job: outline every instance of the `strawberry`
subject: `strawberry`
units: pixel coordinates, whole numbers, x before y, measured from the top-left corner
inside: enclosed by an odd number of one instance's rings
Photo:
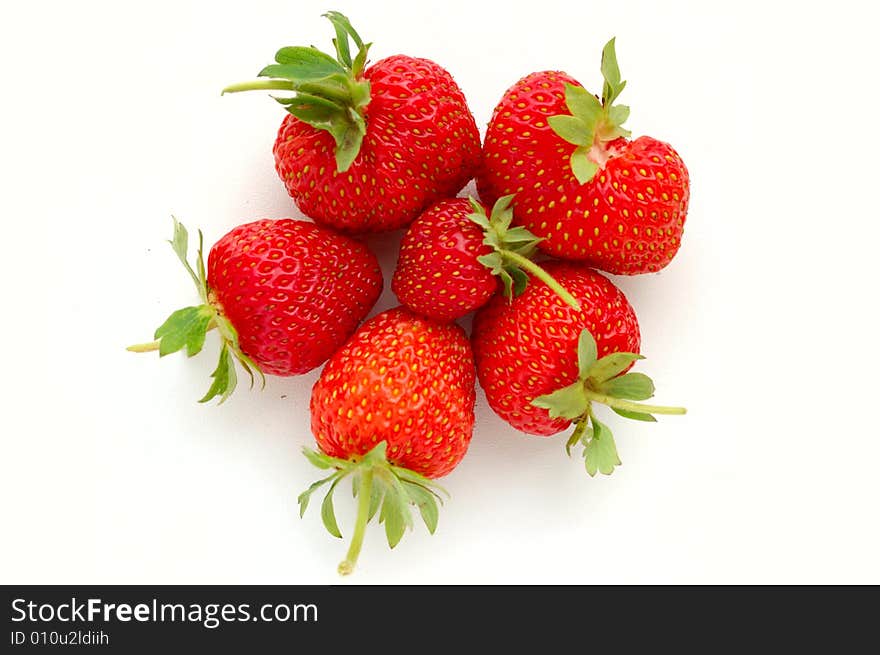
[[[205,270],[201,231],[195,271],[187,261],[188,232],[176,219],[172,247],[195,283],[203,304],[175,311],[155,332],[155,342],[129,347],[136,352],[159,350],[160,357],[185,348],[189,357],[201,351],[207,332],[215,327],[221,336],[222,345],[212,385],[200,403],[218,396],[223,403],[234,390],[237,379],[234,362],[237,358],[253,382],[253,373],[287,376],[305,373],[323,363],[352,333],[377,300],[383,285],[381,270],[374,255],[363,244],[306,221],[287,219],[264,219],[242,225],[225,234],[211,249]]]
[[[511,301],[497,295],[475,315],[472,339],[478,377],[491,408],[513,427],[530,434],[549,436],[565,429],[573,422],[577,425],[566,445],[567,451],[578,442],[583,443],[586,468],[591,476],[598,470],[608,475],[619,462],[611,430],[597,419],[593,410],[594,403],[605,404],[618,414],[631,419],[653,421],[653,414],[683,414],[685,409],[644,405],[630,401],[647,399],[653,395],[653,382],[642,373],[624,373],[639,358],[640,336],[636,315],[623,293],[599,273],[571,262],[550,262],[545,269],[578,299],[581,308],[578,312],[567,305],[548,287],[539,281],[533,281],[520,296]]]
[[[365,66],[369,43],[365,45],[346,17],[336,11],[325,14],[336,30],[336,59],[312,47],[286,47],[279,50],[273,63],[258,74],[265,79],[229,86],[223,93],[262,89],[293,91],[293,97],[276,98],[289,112],[282,122],[274,148],[276,169],[299,209],[320,224],[350,233],[387,231],[407,226],[421,211],[440,198],[453,196],[474,176],[480,157],[479,132],[461,91],[448,72],[432,61],[398,54]],[[349,39],[358,52],[352,59]]]
[[[321,452],[304,451],[311,462],[321,469],[333,469],[334,473],[314,484],[299,497],[302,516],[313,492],[323,484],[331,483],[320,512],[327,528],[335,537],[341,537],[333,510],[333,493],[340,480],[351,475],[355,494],[359,497],[357,517],[351,547],[339,570],[342,574],[350,573],[356,562],[367,523],[381,507],[379,522],[384,522],[387,539],[392,548],[399,542],[406,526],[412,527],[409,505],[416,504],[431,534],[437,524],[436,485],[430,480],[449,473],[462,459],[470,442],[474,422],[475,372],[469,342],[463,330],[455,324],[441,324],[419,317],[403,307],[385,311],[365,322],[346,344],[331,357],[314,386],[311,399],[311,428]]]
[[[515,223],[524,226],[543,239],[538,246],[543,252],[560,258],[578,260],[611,273],[628,275],[659,271],[669,263],[680,247],[689,198],[689,175],[683,161],[670,145],[646,136],[629,141],[630,132],[621,127],[629,115],[629,107],[613,104],[627,82],[621,81],[613,39],[604,47],[601,69],[605,80],[601,101],[564,72],[546,71],[529,74],[509,89],[495,109],[486,134],[482,166],[477,180],[481,198],[487,202],[508,193],[516,193]]]
[[[510,205],[513,196],[504,196],[496,202],[490,216],[486,216],[485,208],[473,199],[456,198],[441,201],[422,213],[409,227],[401,242],[399,257],[392,281],[392,289],[402,304],[418,314],[441,321],[451,321],[463,316],[485,304],[497,290],[496,275],[501,279],[505,296],[521,293],[528,279],[525,270],[541,278],[576,309],[578,303],[536,264],[529,259],[539,239],[523,227],[508,229],[514,215]]]

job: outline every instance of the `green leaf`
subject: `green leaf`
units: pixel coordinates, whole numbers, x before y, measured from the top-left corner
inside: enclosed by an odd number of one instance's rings
[[[512,292],[514,297],[517,297],[524,292],[528,284],[529,278],[527,274],[519,268],[512,267],[507,269],[509,274],[512,279]]]
[[[536,243],[543,240],[523,226],[518,226],[507,230],[504,236],[504,243],[511,249],[515,249],[516,244],[531,243]]]
[[[326,62],[327,66],[336,70],[341,70],[340,64],[331,56],[321,51],[313,46],[286,46],[277,50],[274,59],[277,64],[291,64],[295,65],[308,61],[318,60]]]
[[[378,443],[362,457],[361,462],[363,466],[371,465],[375,465],[387,462],[387,442],[383,440]]]
[[[348,76],[344,74],[333,74],[325,77],[303,81],[297,85],[296,90],[299,92],[322,97],[345,104],[350,100],[350,80]]]
[[[642,373],[634,372],[610,379],[601,385],[600,390],[601,392],[614,397],[632,400],[646,400],[654,395],[655,388],[651,378]]]
[[[293,107],[299,109],[305,110],[313,107],[322,107],[328,110],[328,114],[344,114],[345,110],[344,105],[324,97],[298,92],[296,96],[290,97],[279,97],[273,98],[279,103],[289,108]]]
[[[623,352],[616,352],[608,355],[598,360],[591,368],[589,372],[589,378],[595,382],[600,384],[618,375],[631,365],[635,361],[644,359],[644,356],[635,353]]]
[[[621,409],[614,407],[610,408],[616,413],[621,416],[629,419],[647,422],[656,422],[656,418],[652,414]]]
[[[188,252],[188,232],[184,225],[177,220],[176,217],[172,216],[174,227],[173,238],[169,241],[173,250],[185,267],[192,272],[187,260]]]
[[[344,30],[341,26],[334,23],[334,25],[336,36],[332,41],[336,50],[338,59],[342,64],[350,69],[353,65],[350,50],[348,37]]]
[[[225,341],[220,352],[218,364],[215,370],[212,374],[213,381],[209,389],[205,395],[199,402],[206,402],[217,396],[220,396],[219,404],[225,402],[234,390],[237,383],[237,377],[235,369],[234,361],[229,355],[229,348]]]
[[[298,496],[297,501],[300,507],[300,518],[302,518],[308,506],[310,499],[312,493],[326,483],[338,477],[339,473],[338,472],[313,483],[304,491]]]
[[[508,270],[502,268],[499,272],[495,273],[493,269],[493,273],[497,274],[502,283],[502,296],[511,300],[515,297],[514,290],[514,281],[512,276]]]
[[[591,333],[587,329],[583,329],[579,335],[577,349],[579,378],[584,379],[589,375],[589,370],[597,360],[597,345],[595,340]]]
[[[355,77],[359,77],[365,68],[369,49],[370,49],[373,43],[367,43],[360,47],[358,52],[354,59],[352,66],[352,71]]]
[[[354,62],[351,67],[352,72],[358,77],[363,71],[367,64],[367,54],[373,45],[372,43],[365,43],[363,48],[359,48],[357,55],[355,55]]]
[[[621,80],[621,75],[616,57],[615,44],[615,38],[613,38],[603,47],[601,66],[601,71],[604,79],[602,104],[605,108],[609,107],[624,89],[626,82]]]
[[[439,498],[440,498],[439,492],[449,495],[445,489],[434,481],[416,472],[406,468],[392,465],[391,470],[400,480],[414,484],[424,488]]]
[[[571,456],[571,448],[577,444],[580,440],[580,436],[579,432],[575,429],[570,436],[565,445],[566,452],[569,457]]]
[[[586,470],[591,477],[598,472],[607,475],[611,474],[616,466],[621,464],[616,448],[613,436],[609,428],[593,417],[593,437],[585,447],[584,453]]]
[[[489,219],[486,215],[485,210],[481,204],[471,196],[468,199],[474,212],[467,215],[467,218],[478,225],[485,230],[490,230],[490,224]]]
[[[321,518],[326,528],[330,534],[338,538],[343,538],[337,524],[333,503],[333,495],[340,478],[336,478],[324,498],[321,509]]]
[[[513,212],[511,204],[515,194],[510,194],[498,198],[491,209],[490,224],[496,228],[500,234],[505,233],[511,224],[513,219]]]
[[[239,363],[249,375],[251,384],[250,385],[251,389],[253,388],[255,381],[255,371],[261,380],[261,389],[265,389],[266,380],[265,376],[261,370],[252,359],[239,350],[235,350],[234,352]]]
[[[616,88],[612,89],[611,98],[608,102],[609,104],[613,102],[621,93],[624,89],[627,83],[626,81],[622,81]]]
[[[329,11],[322,16],[329,18],[328,19],[332,22],[334,26],[339,25],[344,29],[345,33],[349,35],[357,47],[361,48],[365,46],[361,38],[348,19],[344,14],[336,11]]]
[[[503,268],[504,263],[501,254],[497,252],[493,252],[488,254],[482,255],[477,258],[478,261],[493,272],[493,274],[498,274]]]
[[[341,173],[347,171],[359,153],[362,142],[365,132],[365,126],[348,124],[340,129],[331,123],[330,132],[333,136],[337,146],[335,156],[338,171]]]
[[[312,450],[304,446],[301,450],[310,463],[320,469],[343,468],[350,468],[350,462],[330,456],[322,452]]]
[[[594,434],[594,430],[593,426],[588,424],[588,421],[583,420],[584,428],[580,433],[580,442],[585,446],[589,444],[592,439]]]
[[[276,54],[275,59],[277,63],[266,66],[257,76],[288,79],[295,82],[306,80],[323,78],[333,74],[344,74],[345,70],[335,59],[315,48],[311,47],[292,46],[280,49]]]
[[[339,121],[340,112],[335,109],[320,105],[291,103],[287,105],[287,111],[299,119],[315,128],[332,132],[334,128],[333,121]]]
[[[412,528],[413,525],[412,518],[409,508],[410,499],[403,485],[403,483],[390,467],[387,465],[374,470],[375,477],[383,481],[388,488],[386,492],[386,499],[391,497],[400,510],[400,514],[405,526]]]
[[[322,15],[329,19],[335,29],[336,37],[333,42],[338,54],[340,62],[352,69],[353,65],[348,42],[349,36],[355,44],[361,51],[366,50],[370,45],[365,46],[361,38],[355,30],[346,16],[336,11],[329,11]]]
[[[367,522],[371,521],[380,507],[384,496],[383,491],[380,487],[380,485],[374,484],[371,487],[371,499],[368,514]]]
[[[570,157],[570,165],[573,173],[580,184],[584,184],[592,180],[598,170],[598,165],[589,158],[589,150],[585,147],[577,147]]]
[[[172,216],[174,227],[173,238],[169,241],[173,250],[191,277],[201,295],[203,286],[193,269],[187,260],[188,252],[188,233],[184,225],[177,220],[176,217]],[[200,236],[200,245],[199,256],[201,259],[201,232],[199,232]]]
[[[197,266],[198,287],[201,298],[207,303],[208,290],[207,283],[207,278],[203,251],[204,241],[202,230],[200,229],[197,231],[198,235],[198,245],[196,262]]]
[[[210,305],[201,305],[181,309],[173,312],[163,324],[157,328],[154,334],[154,338],[160,340],[159,352],[160,357],[180,350],[186,346],[187,355],[191,357],[200,352],[204,344],[209,324],[217,313]]]
[[[417,505],[423,520],[431,535],[435,532],[439,516],[439,511],[434,494],[430,491],[424,488],[419,485],[407,482],[404,487],[411,500]]]
[[[357,497],[359,490],[360,481],[360,477],[358,474],[354,474],[351,476],[352,492],[352,497],[355,498]]]
[[[216,327],[221,336],[229,345],[231,349],[235,351],[239,349],[239,343],[237,331],[227,317],[226,317],[217,312],[215,319]]]
[[[257,364],[247,355],[241,351],[237,330],[227,318],[218,313],[213,317],[218,331],[239,363],[249,375],[251,382],[251,387],[254,387],[255,373],[261,378],[261,387],[264,388],[266,383],[265,376]]]
[[[609,122],[616,126],[621,126],[628,118],[630,114],[630,107],[623,105],[614,105],[608,111]]]
[[[426,502],[419,504],[419,510],[422,518],[430,534],[434,534],[436,530],[439,517],[439,510],[435,498],[429,495],[427,498]]]
[[[590,146],[593,142],[593,129],[579,118],[571,115],[555,115],[548,118],[548,122],[550,126],[556,134],[569,143],[580,146]]]
[[[408,511],[399,495],[392,493],[386,493],[382,508],[382,513],[380,521],[384,521],[387,540],[390,548],[394,548],[398,544],[404,533],[406,525],[403,512]]]
[[[350,114],[363,117],[362,109],[369,104],[371,97],[371,83],[365,79],[350,85],[352,108],[349,109]]]
[[[562,418],[573,420],[585,414],[589,408],[589,402],[585,393],[584,385],[581,379],[550,394],[539,396],[531,401],[531,405],[549,410],[550,419]]]
[[[599,100],[592,94],[583,87],[566,83],[565,88],[565,93],[566,105],[573,116],[578,118],[585,123],[590,133],[594,132],[595,126],[602,114],[602,106]]]

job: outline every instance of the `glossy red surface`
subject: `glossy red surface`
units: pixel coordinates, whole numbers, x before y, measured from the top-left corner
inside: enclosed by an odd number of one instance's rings
[[[289,219],[264,219],[240,226],[225,235],[211,248],[207,267],[208,285],[222,312],[237,330],[242,351],[253,359],[265,374],[294,375],[306,372],[321,364],[350,336],[378,299],[384,284],[378,262],[366,245],[309,222]]]
[[[491,252],[490,248],[483,244],[484,230],[466,216],[474,211],[467,199],[458,198],[440,201],[424,212],[409,227],[401,242],[398,261],[392,280],[392,289],[401,303],[420,315],[443,321],[449,321],[462,317],[486,303],[498,287],[496,277],[476,258]]]
[[[646,136],[634,140],[618,139],[606,144],[603,155],[609,157],[591,181],[581,185],[571,171],[570,156],[576,147],[555,134],[547,121],[550,116],[570,113],[565,103],[564,84],[581,85],[563,72],[544,71],[524,77],[508,90],[494,111],[486,134],[482,167],[477,178],[482,202],[491,203],[499,196],[514,193],[515,223],[525,226],[544,240],[538,245],[541,250],[556,257],[577,260],[615,274],[636,274],[657,271],[668,265],[680,247],[689,200],[689,174],[681,158],[670,145]]]
[[[588,329],[596,340],[599,358],[615,351],[639,352],[640,336],[636,315],[623,293],[602,275],[577,263],[565,262],[544,262],[543,267],[578,300],[582,310],[577,311],[566,304],[549,287],[533,277],[523,293],[511,301],[498,294],[475,315],[472,340],[479,380],[491,408],[503,419],[521,431],[538,435],[552,435],[568,427],[571,421],[550,418],[547,410],[533,406],[531,402],[535,397],[550,393],[577,380],[577,343],[581,330]]]
[[[422,318],[402,307],[381,313],[367,321],[328,362],[313,389],[311,400],[311,426],[318,445],[328,455],[343,458],[366,453],[382,440],[387,441],[387,456],[390,462],[432,478],[444,475],[456,466],[467,450],[473,431],[475,395],[475,371],[470,345],[464,331],[457,324],[442,324]]]
[[[378,61],[363,74],[371,85],[371,100],[366,109],[367,130],[358,156],[346,173],[338,173],[334,157],[335,142],[327,131],[316,129],[288,114],[281,125],[274,148],[277,171],[301,211],[319,223],[350,233],[387,231],[404,227],[433,202],[456,194],[474,175],[480,159],[480,143],[478,130],[461,91],[449,73],[432,61],[399,55]]]

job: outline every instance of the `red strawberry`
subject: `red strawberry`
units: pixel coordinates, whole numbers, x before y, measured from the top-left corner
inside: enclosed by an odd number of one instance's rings
[[[450,321],[463,316],[485,304],[497,289],[496,275],[502,280],[504,293],[507,297],[522,291],[528,279],[525,270],[543,279],[567,301],[577,308],[577,302],[537,265],[529,259],[535,249],[538,239],[523,227],[508,229],[514,215],[509,205],[513,196],[505,196],[496,202],[490,216],[486,215],[485,208],[474,200],[459,198],[441,201],[427,210],[411,224],[401,243],[398,263],[392,281],[392,288],[401,303],[420,315],[443,321]]]
[[[155,333],[157,341],[128,348],[138,352],[158,350],[161,356],[186,348],[188,357],[199,353],[208,331],[217,327],[223,342],[212,386],[201,402],[219,396],[222,403],[236,386],[235,358],[253,378],[253,372],[287,376],[304,373],[320,365],[348,338],[376,302],[384,284],[376,257],[361,243],[305,221],[286,219],[263,219],[237,227],[221,238],[210,250],[207,271],[203,261],[201,231],[195,271],[187,261],[188,233],[176,220],[172,246],[196,284],[203,304],[175,311]]]
[[[533,281],[520,296],[511,301],[497,295],[475,315],[472,339],[478,377],[491,408],[503,419],[519,430],[536,435],[552,435],[565,429],[574,421],[577,426],[566,447],[583,442],[588,473],[610,473],[619,462],[610,430],[595,418],[592,403],[606,404],[619,414],[629,418],[654,421],[652,413],[684,413],[684,409],[649,406],[629,401],[651,398],[654,388],[649,378],[641,373],[622,374],[639,358],[640,336],[636,315],[622,292],[602,275],[573,263],[550,262],[545,269],[578,299],[582,310],[576,311],[561,301],[555,293],[540,281]]]
[[[453,196],[474,176],[480,157],[479,133],[464,96],[448,72],[430,60],[400,55],[389,57],[365,68],[368,49],[342,13],[325,13],[336,29],[336,59],[311,47],[284,47],[276,55],[276,64],[265,67],[259,75],[267,79],[227,87],[224,92],[269,89],[295,92],[293,98],[277,98],[289,111],[281,126],[274,148],[276,168],[299,209],[319,223],[347,232],[379,232],[404,227],[436,199]],[[353,60],[350,53],[349,38],[358,50]]]
[[[612,104],[627,83],[621,81],[612,38],[603,51],[602,70],[605,81],[601,102],[565,73],[553,71],[538,72],[525,77],[508,90],[496,108],[486,134],[482,167],[477,180],[481,198],[487,202],[505,194],[516,193],[515,221],[543,238],[538,247],[549,255],[581,261],[614,274],[636,274],[658,271],[667,265],[679,249],[689,200],[689,175],[683,161],[670,145],[645,136],[629,142],[630,133],[621,127],[629,115],[629,107]]]
[[[395,547],[407,526],[412,526],[409,505],[415,503],[432,534],[436,526],[437,511],[431,479],[447,474],[460,462],[470,442],[474,422],[475,372],[469,342],[463,330],[455,324],[440,324],[420,317],[403,308],[394,308],[369,319],[329,361],[313,389],[311,401],[312,431],[322,452],[305,451],[307,456],[319,469],[335,469],[335,473],[313,485],[299,497],[302,516],[312,492],[324,483],[332,483],[322,505],[322,519],[333,536],[341,537],[335,518],[332,495],[338,482],[346,476],[354,477],[354,490],[359,497],[357,521],[348,557],[340,566],[340,573],[351,573],[359,553],[366,524],[381,506],[380,522],[384,522],[389,545]]]

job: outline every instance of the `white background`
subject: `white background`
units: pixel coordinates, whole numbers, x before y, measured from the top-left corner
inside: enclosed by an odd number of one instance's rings
[[[347,545],[326,535],[315,507],[300,521],[295,498],[317,474],[299,453],[310,443],[307,403],[317,373],[271,381],[263,394],[243,387],[222,407],[198,405],[217,352],[214,340],[197,359],[133,355],[124,346],[147,339],[170,311],[196,301],[195,291],[167,245],[173,213],[212,243],[233,226],[260,217],[299,216],[273,169],[271,148],[283,110],[261,93],[220,98],[224,84],[251,78],[283,44],[330,46],[331,29],[320,13],[332,7],[346,12],[364,37],[374,42],[372,60],[399,52],[432,58],[454,73],[482,130],[504,89],[530,71],[560,67],[597,90],[600,47],[616,34],[632,131],[670,141],[692,171],[692,197],[683,248],[661,274],[617,280],[641,317],[645,370],[656,379],[658,403],[686,404],[691,413],[650,425],[611,419],[624,465],[610,477],[588,478],[579,459],[565,458],[562,437],[543,439],[519,434],[491,414],[480,391],[471,452],[443,484],[452,492],[433,538],[420,525],[392,552],[373,525],[352,583],[769,583],[880,582],[878,510],[880,451],[877,411],[878,257],[877,15],[868,3],[608,3],[320,2],[185,3],[171,2],[4,3],[0,20],[0,154],[3,311],[0,583],[339,583],[335,568]],[[371,239],[390,279],[398,236]],[[348,536],[353,509],[341,493],[337,514]],[[395,304],[387,288],[375,312]]]

